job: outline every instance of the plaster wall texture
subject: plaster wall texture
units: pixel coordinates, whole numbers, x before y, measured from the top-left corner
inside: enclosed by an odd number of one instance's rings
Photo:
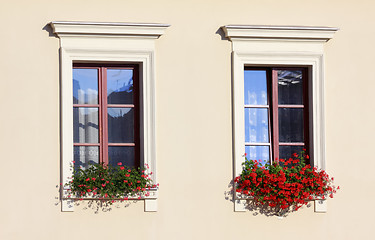
[[[0,239],[193,239],[236,239],[240,238],[271,239],[373,239],[372,232],[375,211],[371,203],[375,196],[373,189],[375,181],[373,154],[374,136],[374,101],[375,75],[371,73],[375,52],[374,1],[322,1],[278,1],[274,0],[256,1],[163,1],[121,1],[117,0],[103,1],[52,0],[18,1],[2,0],[0,10],[0,67],[1,71],[0,98],[2,113],[0,128],[0,147],[1,157],[0,180],[2,184],[0,202]],[[133,22],[167,23],[172,25],[156,43],[157,170],[160,187],[157,213],[143,212],[143,202],[131,203],[129,207],[114,207],[111,211],[95,213],[83,204],[70,213],[60,212],[57,187],[60,177],[59,114],[59,39],[51,34],[47,22],[58,21]],[[233,177],[231,101],[231,43],[223,37],[220,27],[228,24],[330,26],[341,28],[332,40],[325,44],[326,120],[326,146],[327,170],[342,189],[334,199],[328,200],[328,213],[314,213],[313,208],[305,208],[282,219],[259,214],[234,212],[233,203],[225,198],[229,183]]]

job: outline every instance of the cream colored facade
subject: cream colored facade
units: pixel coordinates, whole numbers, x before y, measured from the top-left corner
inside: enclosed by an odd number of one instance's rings
[[[373,28],[375,3],[371,1],[273,1],[132,1],[1,1],[0,6],[1,34],[0,43],[0,96],[3,115],[0,122],[2,163],[0,170],[1,191],[0,210],[0,239],[233,239],[373,239],[374,212],[372,202],[375,197],[372,152],[375,131],[373,122],[375,77],[372,73],[375,36]],[[95,211],[84,203],[74,207],[74,212],[62,212],[58,185],[61,178],[60,66],[59,41],[48,24],[53,21],[163,23],[171,25],[155,43],[155,152],[157,180],[160,185],[156,212],[144,212],[144,201],[131,202],[129,206],[121,204],[110,211]],[[229,24],[260,25],[326,26],[340,28],[329,42],[324,44],[325,120],[325,168],[341,188],[334,198],[328,200],[327,213],[316,213],[313,206],[304,208],[283,218],[255,215],[251,212],[236,212],[228,194],[234,170],[232,104],[232,42],[227,39],[221,27]]]

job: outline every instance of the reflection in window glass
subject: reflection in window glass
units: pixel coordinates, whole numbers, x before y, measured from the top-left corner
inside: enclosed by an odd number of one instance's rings
[[[98,104],[98,69],[87,69],[73,68],[73,104]]]
[[[270,151],[269,146],[246,146],[245,149],[245,151],[247,155],[247,159],[250,160],[257,160],[261,162],[262,164],[263,165],[269,161],[270,159]]]
[[[245,91],[244,93],[245,105],[267,105],[267,78],[266,71],[264,70],[245,70],[244,75],[244,87]]]
[[[73,107],[73,138],[75,143],[98,143],[99,139],[99,125],[98,112],[98,108],[83,108]]]
[[[280,146],[279,149],[279,155],[280,159],[288,159],[295,153],[300,154],[300,153],[304,147],[302,146]]]
[[[282,142],[304,142],[304,130],[303,113],[303,109],[301,108],[279,108],[279,141]]]
[[[75,146],[74,149],[74,161],[75,161],[74,165],[75,169],[79,169],[80,167],[84,170],[89,166],[87,165],[95,164],[99,163],[99,147],[93,146]]]
[[[107,90],[108,104],[133,104],[133,69],[107,69]]]
[[[135,159],[135,154],[134,147],[133,147],[111,146],[109,147],[108,148],[108,156],[109,164],[115,166],[120,162],[124,165],[128,166],[129,167],[134,167],[136,166]]]
[[[108,142],[113,143],[134,143],[134,110],[131,108],[108,108]]]
[[[268,109],[266,108],[245,108],[245,142],[258,143],[268,143],[269,141],[269,137],[268,114]]]
[[[302,71],[279,70],[278,71],[278,98],[279,104],[303,104],[303,88],[302,75]]]

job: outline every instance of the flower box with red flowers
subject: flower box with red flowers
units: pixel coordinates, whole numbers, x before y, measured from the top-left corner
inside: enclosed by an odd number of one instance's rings
[[[303,151],[299,154],[294,153],[288,160],[280,159],[279,161],[263,165],[259,162],[255,160],[246,160],[243,164],[243,170],[241,174],[234,179],[236,196],[239,199],[252,199],[257,204],[273,208],[289,209],[291,207],[295,211],[312,200],[321,199],[332,198],[334,193],[340,188],[333,185],[333,181],[324,170],[318,170],[315,166],[314,168],[305,162],[310,158]]]
[[[132,200],[148,198],[156,198],[158,184],[153,184],[151,176],[153,172],[147,173],[148,168],[144,169],[139,168],[137,169],[124,166],[123,167],[121,162],[116,166],[101,164],[93,164],[84,169],[80,168],[74,168],[72,179],[65,186],[67,190],[65,196],[66,199],[80,200],[107,200],[111,203],[117,201]]]

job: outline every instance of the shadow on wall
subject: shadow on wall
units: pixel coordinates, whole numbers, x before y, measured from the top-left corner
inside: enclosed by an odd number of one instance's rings
[[[215,33],[219,35],[221,38],[221,40],[228,40],[225,36],[225,34],[222,28],[220,27]]]
[[[246,202],[246,209],[251,212],[253,216],[262,215],[269,217],[277,216],[278,217],[287,217],[290,213],[295,212],[292,207],[285,209],[283,209],[277,206],[275,207],[270,207],[257,202],[251,199],[247,199]],[[234,185],[234,181],[232,179],[228,185],[229,190],[224,192],[224,196],[226,200],[231,201],[234,205],[235,201],[240,204],[240,199],[235,199]],[[307,208],[309,208],[312,206],[311,202],[306,205]],[[304,205],[303,207],[300,208],[304,208]]]
[[[53,32],[53,30],[49,23],[47,24],[41,29],[47,31],[49,35],[49,37],[56,37],[57,38]]]
[[[105,200],[76,200],[74,203],[75,206],[80,207],[82,204],[82,209],[85,210],[90,210],[97,214],[100,212],[109,212],[113,210],[113,209],[126,208],[130,206],[132,204],[134,204],[141,201],[131,200],[117,200],[112,203],[111,201]],[[62,186],[60,189],[58,185],[55,186],[58,190],[58,196],[55,197],[55,203],[54,205],[61,208],[61,198],[59,197],[62,190]]]

